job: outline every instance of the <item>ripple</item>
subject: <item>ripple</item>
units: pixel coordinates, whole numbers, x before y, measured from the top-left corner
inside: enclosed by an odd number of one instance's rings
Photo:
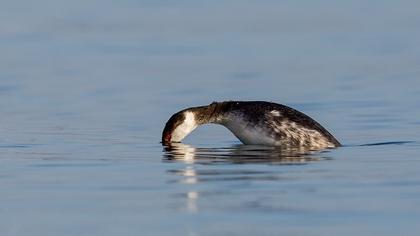
[[[198,148],[188,145],[180,143],[174,143],[169,146],[165,146],[163,150],[163,160],[168,162],[175,161],[190,163],[210,164],[227,163],[245,164],[246,163],[262,163],[288,165],[297,165],[306,164],[310,162],[330,159],[319,155],[329,151],[318,152],[303,148],[287,148],[271,147],[255,145],[235,145],[230,147],[212,148]]]
[[[374,146],[391,145],[400,145],[416,143],[415,141],[388,141],[390,142],[385,142],[371,143],[359,145],[362,146]]]
[[[0,145],[0,148],[30,148],[36,145],[34,144],[2,144],[4,145]]]

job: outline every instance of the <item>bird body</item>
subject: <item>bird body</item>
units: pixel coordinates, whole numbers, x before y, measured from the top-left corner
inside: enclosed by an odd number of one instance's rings
[[[242,143],[246,144],[289,147],[305,147],[314,149],[331,148],[341,146],[336,138],[317,122],[305,114],[287,106],[271,102],[257,101],[229,101],[225,102],[214,102],[207,106],[194,107],[188,108],[176,113],[170,118],[166,124],[162,134],[162,143],[167,144],[174,142],[180,142],[191,132],[200,125],[209,123],[213,123],[222,125],[229,129]]]

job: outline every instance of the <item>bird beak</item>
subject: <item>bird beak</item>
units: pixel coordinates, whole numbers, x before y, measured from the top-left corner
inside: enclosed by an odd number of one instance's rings
[[[171,135],[172,134],[168,133],[164,135],[162,140],[162,144],[165,145],[166,145],[170,143],[171,143]]]

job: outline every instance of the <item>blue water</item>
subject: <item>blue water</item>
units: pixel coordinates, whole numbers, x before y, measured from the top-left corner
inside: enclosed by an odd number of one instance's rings
[[[43,1],[3,2],[0,12],[0,235],[9,235],[347,235],[416,235],[420,228],[420,66],[420,3],[413,1],[200,1]],[[243,145],[223,127],[211,125],[201,127],[173,149],[164,149],[159,142],[164,123],[175,112],[183,108],[229,100],[267,100],[289,105],[313,117],[335,135],[345,147],[302,155],[284,154],[273,148]]]

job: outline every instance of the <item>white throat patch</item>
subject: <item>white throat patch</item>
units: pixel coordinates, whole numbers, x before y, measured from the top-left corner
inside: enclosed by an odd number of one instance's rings
[[[172,134],[171,140],[174,142],[180,142],[190,133],[198,126],[195,119],[195,115],[191,112],[188,111],[184,113],[185,117],[185,120],[180,125],[176,127]]]

